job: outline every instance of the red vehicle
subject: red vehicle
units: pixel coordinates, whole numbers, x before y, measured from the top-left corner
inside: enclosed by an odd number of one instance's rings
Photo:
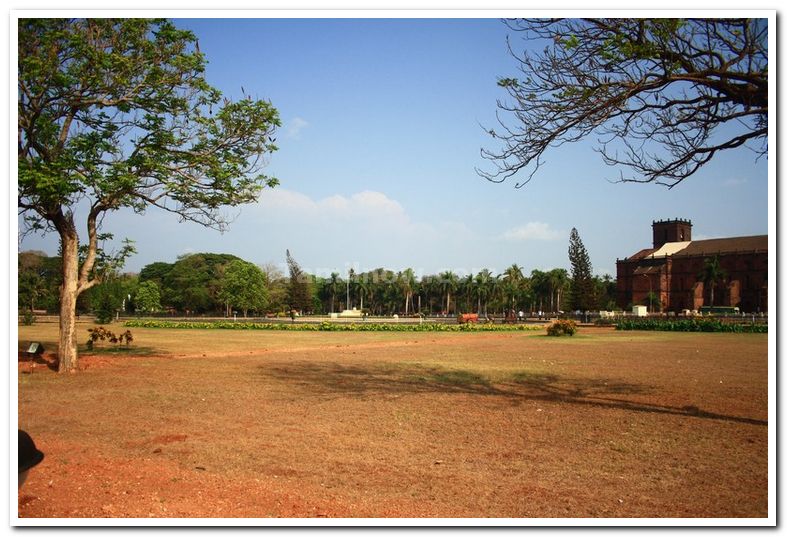
[[[467,313],[465,314],[459,314],[457,318],[459,324],[472,323],[478,323],[478,313]]]

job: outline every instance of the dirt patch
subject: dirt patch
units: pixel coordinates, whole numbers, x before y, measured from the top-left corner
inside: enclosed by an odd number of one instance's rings
[[[365,335],[301,334],[243,335],[252,353],[218,340],[193,353],[87,358],[88,368],[74,375],[59,375],[45,367],[43,373],[19,371],[19,420],[47,456],[34,470],[18,496],[20,518],[55,517],[450,517],[767,517],[768,457],[767,337],[762,335],[621,333],[597,331],[582,337],[558,339],[532,334],[403,334],[383,339]]]

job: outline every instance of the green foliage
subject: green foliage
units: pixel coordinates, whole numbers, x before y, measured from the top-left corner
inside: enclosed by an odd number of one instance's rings
[[[114,319],[117,311],[121,308],[122,302],[122,295],[118,293],[118,286],[113,282],[100,285],[91,290],[91,302],[96,320],[97,324],[110,324]]]
[[[408,268],[397,272],[382,268],[360,273],[351,272],[347,281],[336,272],[326,279],[305,273],[290,255],[291,273],[288,278],[272,263],[261,268],[265,281],[264,286],[249,283],[260,276],[240,275],[235,279],[229,265],[234,264],[238,267],[254,266],[232,255],[200,253],[182,257],[174,264],[157,262],[146,266],[140,271],[140,282],[151,281],[159,285],[162,307],[193,313],[227,312],[227,300],[233,287],[239,294],[255,287],[263,291],[251,293],[250,297],[265,297],[265,304],[249,305],[249,311],[283,312],[288,317],[294,295],[300,293],[303,299],[301,311],[326,314],[346,308],[349,282],[349,308],[355,307],[376,316],[442,314],[450,306],[451,313],[477,313],[501,316],[512,311],[556,311],[567,308],[570,286],[569,274],[565,269],[555,269],[545,272],[534,270],[528,278],[517,264],[511,265],[499,276],[486,269],[460,278],[451,272],[417,278],[414,271]],[[615,282],[608,277],[602,280],[594,279],[594,284],[614,290]],[[239,302],[230,306],[243,311],[243,306]]]
[[[686,332],[722,332],[745,333],[768,333],[768,326],[764,323],[726,322],[719,319],[694,318],[688,319],[635,319],[627,318],[616,321],[616,330],[640,330]]]
[[[265,323],[222,321],[211,322],[197,321],[130,320],[125,322],[125,326],[135,328],[190,329],[268,330],[299,331],[370,332],[518,332],[537,331],[543,328],[539,326],[519,324],[504,324],[500,325],[486,324],[460,324],[426,323],[416,324],[394,323],[337,323],[325,321],[320,323]]]
[[[161,310],[159,286],[154,280],[148,280],[140,283],[138,287],[134,298],[135,308],[137,313],[154,313]]]
[[[309,275],[304,272],[299,265],[291,255],[288,249],[286,252],[286,258],[289,271],[288,298],[290,309],[300,312],[310,311],[313,303],[311,293],[310,279]]]
[[[31,310],[24,310],[21,315],[21,320],[23,325],[28,326],[33,325],[36,319]]]
[[[115,334],[102,326],[88,329],[89,337],[85,347],[92,350],[98,341],[107,341],[114,345],[122,344],[124,341],[127,347],[133,340],[132,332],[128,330],[118,335]]]
[[[226,224],[219,208],[255,200],[262,186],[275,186],[276,180],[260,174],[260,156],[276,150],[271,133],[280,124],[277,112],[268,102],[243,99],[237,102],[226,100],[204,80],[206,58],[198,51],[194,34],[177,28],[171,22],[159,19],[39,19],[19,20],[19,206],[43,209],[37,213],[29,212],[30,221],[40,223],[50,217],[47,208],[70,204],[88,194],[98,202],[93,206],[107,212],[125,205],[141,212],[147,204],[156,205],[203,224],[220,227]]]
[[[227,304],[229,308],[239,308],[246,315],[249,310],[258,311],[264,311],[267,302],[266,297],[267,293],[265,275],[256,265],[237,259],[230,262],[224,266],[218,294],[218,299]]]
[[[59,257],[49,257],[42,252],[31,252],[19,252],[18,259],[18,306],[20,310],[44,309],[48,311],[56,311],[59,306],[59,288],[62,282],[61,267],[61,261]]]
[[[181,218],[223,231],[229,225],[225,208],[255,201],[264,187],[274,187],[279,181],[261,174],[267,155],[276,150],[273,135],[280,122],[277,110],[268,102],[244,98],[234,103],[204,80],[206,59],[198,47],[196,36],[163,19],[119,18],[35,18],[18,20],[18,159],[18,208],[27,231],[58,231],[62,248],[65,290],[69,295],[60,314],[63,325],[74,327],[76,298],[102,280],[103,273],[115,271],[122,260],[133,250],[128,242],[118,254],[105,256],[100,229],[106,215],[125,207],[141,214],[151,205],[176,214]],[[60,371],[76,369],[76,345],[71,330],[61,330]],[[189,287],[196,295],[182,298],[202,309],[213,290],[202,287]],[[86,209],[86,241],[80,248],[76,206]],[[104,319],[113,306],[107,296],[99,296],[97,313]]]
[[[571,266],[571,297],[572,309],[583,311],[587,311],[596,309],[597,305],[596,291],[593,279],[592,271],[592,267],[589,256],[583,244],[576,228],[572,228],[570,235],[568,255]]]
[[[161,305],[172,307],[178,310],[199,313],[222,310],[223,299],[218,295],[221,289],[225,266],[234,261],[242,261],[239,257],[230,254],[196,253],[179,257],[174,264],[157,262],[146,266],[140,271],[140,283],[147,281],[154,282],[159,288]]]
[[[715,287],[727,277],[727,273],[721,266],[720,257],[717,255],[713,257],[704,259],[703,268],[697,276],[698,280],[703,282],[705,286],[710,292],[709,296],[710,300],[709,306],[713,308],[714,304]]]
[[[547,328],[547,335],[559,337],[564,335],[573,336],[577,330],[577,325],[573,320],[565,319],[560,319],[551,323]]]

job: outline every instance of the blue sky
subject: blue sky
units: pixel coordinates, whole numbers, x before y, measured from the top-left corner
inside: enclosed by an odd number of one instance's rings
[[[231,253],[258,264],[272,263],[282,266],[288,248],[304,269],[321,275],[385,267],[395,270],[411,267],[421,274],[449,269],[464,275],[487,267],[498,273],[515,262],[527,271],[568,266],[568,239],[571,228],[577,227],[597,274],[615,274],[615,261],[651,244],[651,220],[680,217],[694,221],[694,239],[768,233],[768,162],[743,149],[723,154],[671,191],[658,185],[611,184],[618,171],[604,165],[590,142],[566,146],[547,155],[545,164],[529,184],[516,190],[513,181],[495,185],[476,175],[475,168],[489,166],[480,156],[480,147],[493,147],[482,126],[495,126],[496,99],[506,97],[495,81],[501,76],[516,76],[515,65],[506,50],[507,28],[497,19],[175,19],[178,25],[194,31],[209,62],[206,80],[230,97],[239,98],[242,89],[253,97],[269,99],[278,109],[283,123],[267,172],[280,178],[281,186],[263,193],[258,203],[231,210],[238,216],[225,234],[179,222],[175,216],[151,208],[143,217],[123,212],[108,217],[104,229],[135,241],[138,252],[125,267],[133,272],[154,261],[173,262],[179,254],[204,251]],[[26,238],[19,249],[41,249],[53,255],[57,250],[56,236]]]

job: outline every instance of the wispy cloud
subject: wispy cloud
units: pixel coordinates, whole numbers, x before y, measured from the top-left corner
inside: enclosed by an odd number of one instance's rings
[[[560,240],[565,235],[561,231],[555,230],[550,228],[549,224],[541,222],[528,222],[530,223],[510,229],[504,232],[500,238],[504,240],[515,241],[529,241],[533,240],[544,241]]]
[[[302,118],[296,117],[284,125],[286,128],[285,132],[287,137],[294,139],[298,139],[302,130],[309,126],[308,122]]]
[[[723,185],[727,187],[734,187],[741,186],[749,182],[747,178],[728,178],[728,179],[724,181]]]

